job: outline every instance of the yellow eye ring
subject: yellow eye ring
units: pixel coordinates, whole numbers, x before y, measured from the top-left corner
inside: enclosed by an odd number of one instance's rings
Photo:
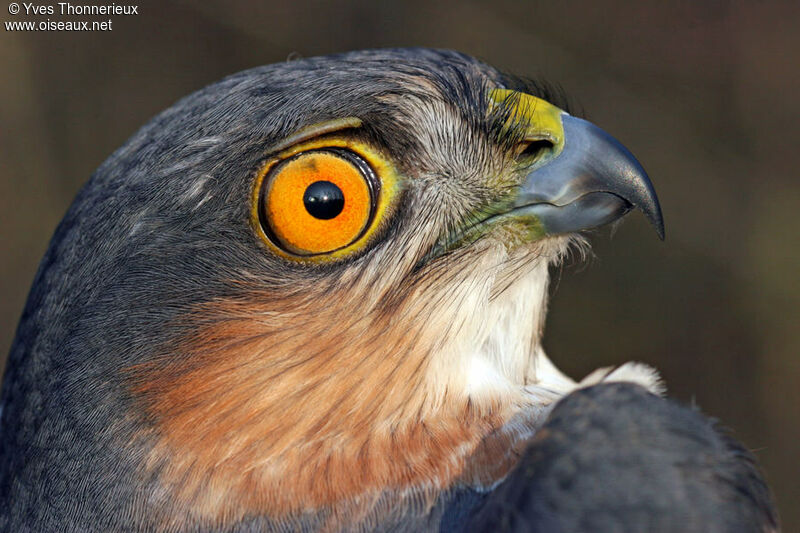
[[[315,262],[326,261],[346,256],[363,247],[379,226],[389,210],[397,189],[397,179],[393,167],[371,147],[356,141],[329,138],[301,144],[285,151],[266,164],[257,177],[254,198],[253,216],[263,240],[278,254],[290,259]]]

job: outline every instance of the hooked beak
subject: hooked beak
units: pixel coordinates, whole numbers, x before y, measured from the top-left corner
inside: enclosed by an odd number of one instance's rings
[[[654,188],[642,166],[624,146],[606,132],[589,122],[572,116],[547,102],[529,95],[503,90],[494,90],[491,96],[496,103],[512,95],[529,125],[527,140],[548,142],[553,146],[525,177],[516,192],[510,214],[522,218],[535,217],[546,234],[558,234],[574,232],[604,225],[619,219],[633,209],[641,210],[653,226],[660,238],[664,239],[664,226],[662,214]]]

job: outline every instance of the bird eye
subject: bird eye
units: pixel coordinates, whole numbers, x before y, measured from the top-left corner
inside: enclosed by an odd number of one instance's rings
[[[297,256],[311,256],[330,253],[348,246],[364,235],[375,217],[381,186],[374,170],[362,157],[350,150],[338,147],[328,147],[299,152],[273,165],[263,178],[259,195],[259,222],[269,240],[284,251]]]

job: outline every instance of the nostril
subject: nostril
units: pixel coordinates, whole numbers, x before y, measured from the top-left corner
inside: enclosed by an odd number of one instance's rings
[[[554,147],[554,143],[546,139],[530,140],[524,146],[517,158],[521,161],[530,161],[539,157],[544,152],[553,148]]]

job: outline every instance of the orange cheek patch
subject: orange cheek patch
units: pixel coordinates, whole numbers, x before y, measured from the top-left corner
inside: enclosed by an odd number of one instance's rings
[[[190,519],[221,531],[242,517],[264,515],[279,520],[309,512],[332,512],[319,531],[367,530],[350,526],[391,506],[394,510],[433,505],[442,490],[460,484],[492,486],[516,464],[521,448],[514,448],[520,424],[504,429],[508,407],[499,402],[480,412],[466,399],[449,398],[434,412],[427,412],[426,361],[440,335],[422,333],[423,321],[362,320],[344,312],[341,294],[314,293],[315,313],[297,313],[309,300],[256,291],[243,300],[210,302],[197,310],[202,323],[185,339],[165,348],[164,358],[129,370],[131,391],[154,424],[156,440],[145,461],[148,474],[156,472],[164,490],[165,529],[186,530]]]
[[[290,251],[303,255],[310,255],[329,252],[347,246],[361,235],[369,222],[372,209],[372,198],[367,179],[355,165],[332,152],[322,151],[311,151],[282,163],[272,171],[265,193],[261,201],[271,230],[277,240]],[[320,181],[330,182],[340,189],[344,198],[344,205],[340,213],[329,219],[318,218],[309,213],[304,203],[304,196],[309,186]]]

